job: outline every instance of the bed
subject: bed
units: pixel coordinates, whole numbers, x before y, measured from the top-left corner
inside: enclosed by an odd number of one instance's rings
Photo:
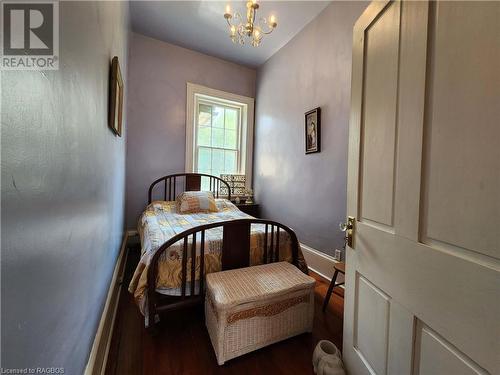
[[[239,210],[230,200],[230,186],[218,177],[201,174],[186,173],[166,176],[154,181],[149,190],[149,203],[139,220],[138,229],[141,241],[141,258],[128,288],[145,318],[145,327],[154,327],[159,320],[160,313],[187,306],[203,303],[205,275],[212,272],[280,261],[289,261],[307,274],[307,266],[301,252],[297,238],[294,232],[283,224],[272,221],[253,218]],[[175,201],[176,194],[185,191],[198,191],[203,189],[211,191],[215,198],[218,212],[201,212],[186,214],[177,213]],[[222,197],[221,191],[226,192],[228,196]]]

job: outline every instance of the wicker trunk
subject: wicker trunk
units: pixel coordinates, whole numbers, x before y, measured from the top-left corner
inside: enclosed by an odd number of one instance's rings
[[[207,295],[205,301],[206,324],[216,355],[218,364],[222,365],[225,361],[290,337],[306,332],[311,332],[312,328],[314,308],[314,279],[306,275],[288,262],[280,262],[263,265],[215,273],[207,275]]]

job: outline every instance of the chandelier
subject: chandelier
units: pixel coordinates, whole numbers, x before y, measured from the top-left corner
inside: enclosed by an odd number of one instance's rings
[[[276,28],[277,24],[275,16],[271,15],[268,20],[265,18],[260,18],[258,24],[255,23],[256,17],[256,13],[259,7],[256,0],[252,0],[247,2],[246,6],[247,10],[246,15],[246,21],[244,21],[240,13],[236,12],[232,16],[230,6],[226,5],[226,10],[224,16],[229,26],[230,30],[229,35],[232,41],[241,45],[245,44],[245,39],[249,39],[252,46],[257,47],[261,42],[263,35],[272,33],[271,32]],[[231,23],[232,18],[235,23]]]

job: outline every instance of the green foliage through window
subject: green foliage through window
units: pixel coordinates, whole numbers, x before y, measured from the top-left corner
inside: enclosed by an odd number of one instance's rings
[[[239,145],[240,119],[240,109],[222,105],[200,102],[198,106],[197,133],[197,168],[199,173],[204,173],[217,176],[221,174],[234,174],[239,173],[238,166],[238,158],[240,149]]]

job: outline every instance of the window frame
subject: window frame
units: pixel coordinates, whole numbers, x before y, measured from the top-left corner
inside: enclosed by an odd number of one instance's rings
[[[197,160],[197,125],[198,101],[218,102],[224,105],[232,107],[238,107],[240,110],[240,127],[238,137],[240,150],[238,153],[238,163],[239,173],[245,174],[246,178],[246,189],[252,188],[253,139],[254,129],[254,98],[239,95],[187,82],[186,133],[186,141],[185,172],[190,173],[195,171]]]

